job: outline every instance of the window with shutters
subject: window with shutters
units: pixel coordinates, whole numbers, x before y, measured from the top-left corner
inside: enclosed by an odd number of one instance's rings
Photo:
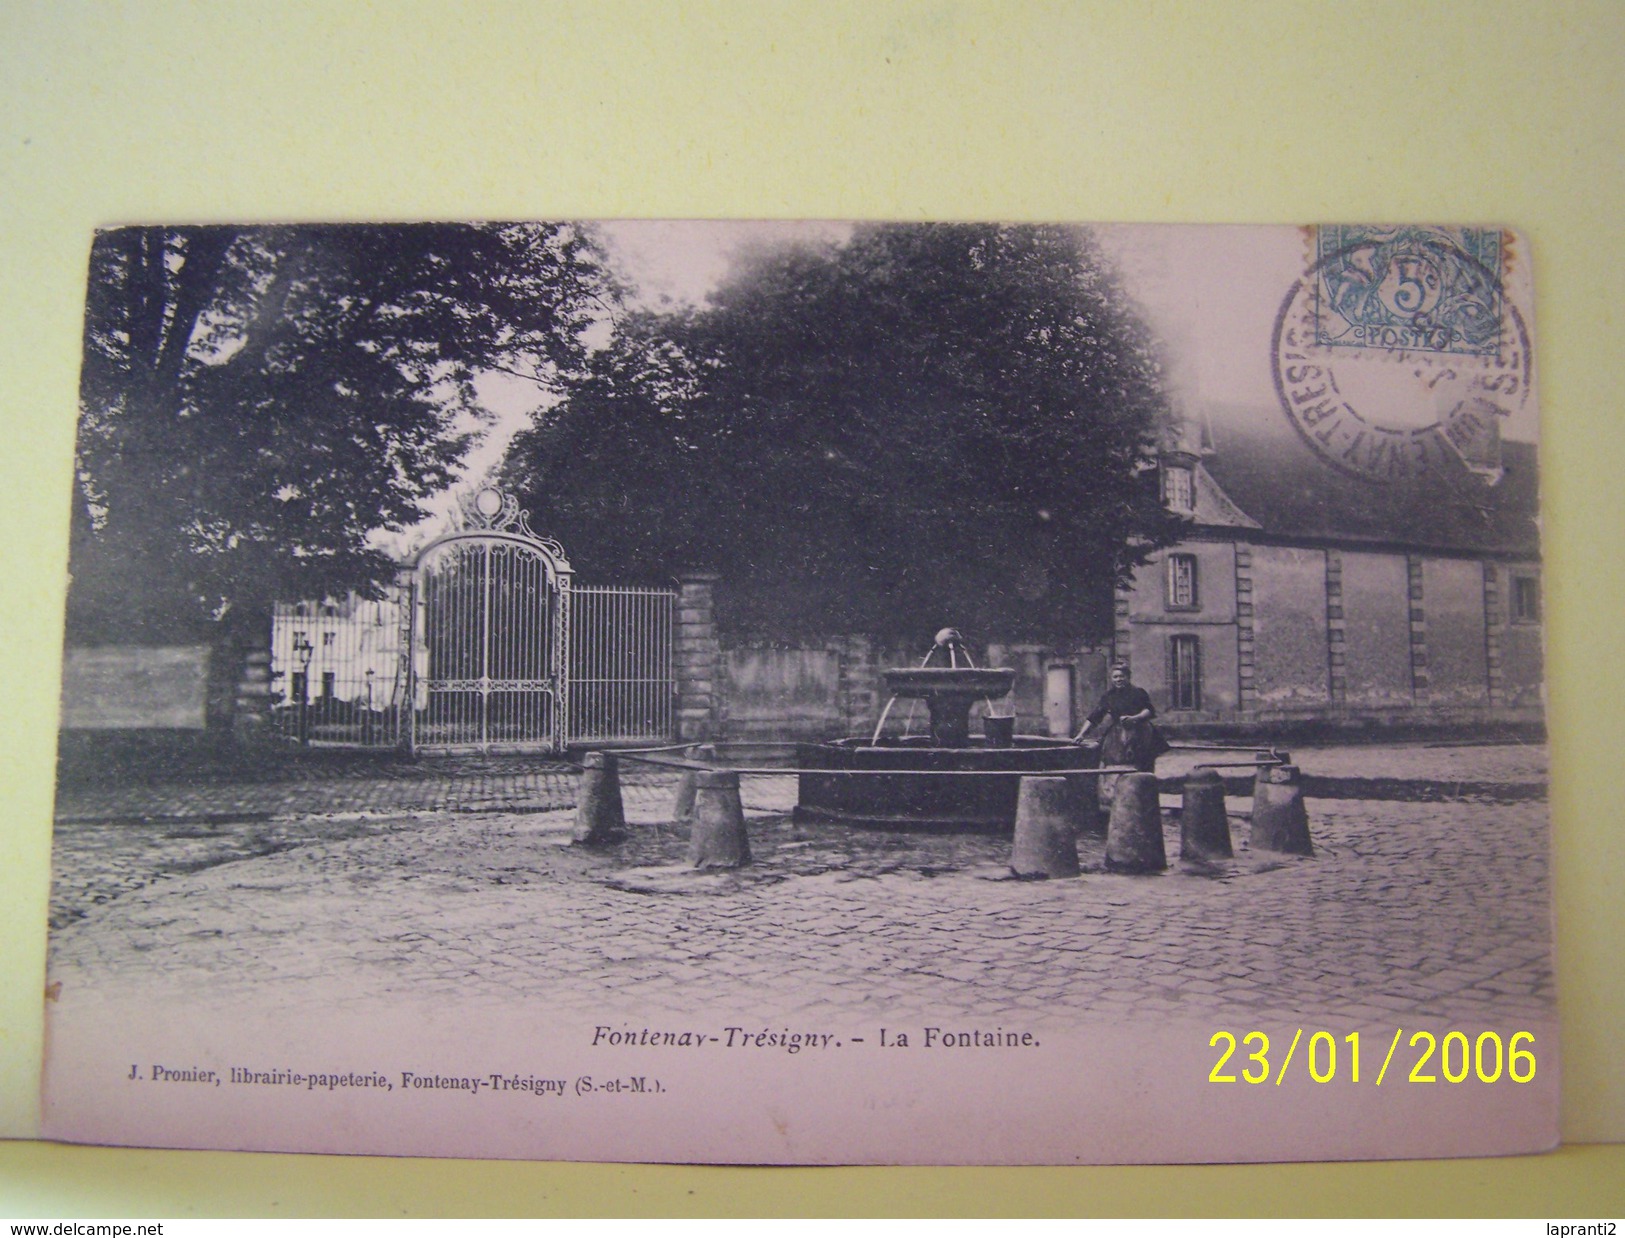
[[[1199,609],[1198,574],[1197,557],[1191,554],[1169,554],[1166,559],[1166,585],[1165,596],[1167,610],[1193,611]]]
[[[1174,710],[1199,710],[1201,706],[1201,663],[1199,638],[1193,635],[1180,635],[1170,638],[1170,708]]]
[[[1540,596],[1538,579],[1530,575],[1514,575],[1511,581],[1511,621],[1516,624],[1535,624],[1540,622]]]

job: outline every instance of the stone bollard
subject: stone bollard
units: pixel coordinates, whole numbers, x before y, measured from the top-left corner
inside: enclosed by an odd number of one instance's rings
[[[1260,767],[1255,784],[1249,846],[1253,850],[1312,856],[1313,851],[1298,768],[1290,765]]]
[[[678,825],[691,824],[693,817],[697,787],[697,776],[701,771],[686,768],[682,774],[677,788],[673,811],[673,823]],[[689,760],[714,761],[718,757],[715,745],[705,744],[691,747],[685,755]]]
[[[1198,769],[1185,778],[1180,816],[1181,828],[1181,860],[1208,861],[1234,858],[1226,809],[1223,779],[1214,769]]]
[[[706,770],[697,772],[695,805],[691,825],[689,855],[691,866],[696,869],[735,868],[750,864],[751,857],[742,808],[738,773],[731,770]]]
[[[1108,871],[1138,873],[1161,871],[1167,867],[1156,775],[1151,773],[1118,774],[1108,826],[1105,862]]]
[[[625,819],[618,773],[618,759],[613,753],[596,752],[586,754],[579,791],[576,821],[571,842],[591,846],[604,846],[619,840],[625,833]]]
[[[1024,776],[1020,779],[1010,869],[1019,877],[1073,877],[1080,873],[1076,844],[1079,798],[1065,777]]]

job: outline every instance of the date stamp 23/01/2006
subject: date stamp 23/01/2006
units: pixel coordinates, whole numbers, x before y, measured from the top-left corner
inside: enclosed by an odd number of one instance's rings
[[[1486,1030],[1474,1035],[1455,1029],[1441,1035],[1421,1029],[1409,1035],[1409,1071],[1397,1077],[1411,1083],[1497,1083],[1503,1080],[1516,1084],[1533,1082],[1537,1068],[1534,1032],[1517,1030],[1504,1037],[1498,1031]],[[1207,1078],[1214,1083],[1282,1084],[1293,1064],[1305,1029],[1297,1027],[1285,1052],[1272,1059],[1272,1042],[1269,1034],[1255,1029],[1240,1035],[1222,1029],[1213,1033],[1208,1044],[1220,1053]],[[1303,1066],[1314,1083],[1362,1083],[1362,1036],[1357,1030],[1339,1038],[1329,1031],[1319,1030],[1310,1033]],[[1403,1071],[1404,1063],[1394,1061],[1405,1032],[1396,1027],[1373,1083],[1381,1087],[1392,1065]]]

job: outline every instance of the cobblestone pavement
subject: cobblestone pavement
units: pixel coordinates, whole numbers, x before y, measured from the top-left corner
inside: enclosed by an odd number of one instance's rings
[[[330,772],[317,768],[290,768],[274,778],[168,781],[146,784],[68,786],[59,791],[55,814],[58,823],[102,821],[239,821],[250,819],[356,813],[379,815],[432,811],[541,810],[571,806],[574,801],[576,770],[570,763],[531,756],[496,758],[451,758]]]
[[[158,879],[313,843],[416,828],[426,815],[453,812],[547,812],[573,808],[577,785],[576,766],[535,756],[452,757],[338,769],[303,766],[261,771],[255,780],[170,781],[63,787],[58,795],[50,924],[57,929],[130,890],[143,888]],[[1297,750],[1292,756],[1309,775],[1311,792],[1327,796],[1416,800],[1545,800],[1545,747],[1510,745],[1474,747],[1410,744]],[[1175,751],[1158,762],[1163,780],[1177,779],[1201,761],[1237,759],[1238,754]],[[670,782],[670,774],[627,761],[621,777],[631,794]],[[772,800],[773,779],[746,782],[746,794],[768,794],[761,811],[788,806]],[[1231,768],[1232,789],[1243,789],[1250,771]]]
[[[134,888],[108,877],[103,902],[85,901],[101,857],[149,848],[153,831],[108,825],[62,826],[57,856],[64,922],[51,941],[50,979],[80,992],[209,991],[224,1003],[250,994],[288,1007],[363,1008],[381,999],[535,1002],[584,1016],[630,994],[651,1007],[784,1012],[838,1009],[896,1019],[951,1008],[1006,1021],[1166,1019],[1173,1016],[1298,1020],[1308,1015],[1370,1025],[1428,1016],[1499,1027],[1552,1013],[1546,804],[1526,795],[1471,802],[1439,797],[1445,781],[1537,786],[1544,781],[1544,750],[1506,746],[1468,749],[1370,748],[1294,752],[1308,774],[1353,779],[1374,768],[1397,786],[1413,775],[1433,796],[1310,802],[1316,856],[1298,860],[1247,853],[1244,799],[1230,800],[1236,862],[1139,878],[1103,873],[1101,839],[1082,839],[1083,878],[1043,883],[1009,880],[1007,840],[843,830],[789,822],[791,778],[747,777],[744,791],[756,864],[733,874],[695,874],[683,868],[684,835],[669,825],[670,775],[639,774],[624,788],[633,837],[616,851],[596,855],[568,845],[569,810],[286,820],[253,827],[172,830],[161,844],[193,857]],[[1177,825],[1169,821],[1169,855],[1177,857]]]
[[[453,812],[538,812],[573,808],[579,776],[571,763],[528,757],[446,759],[333,776],[318,770],[290,770],[279,779],[248,781],[200,781],[62,788],[57,799],[50,923],[54,930],[128,890],[142,888],[158,878],[322,841],[413,828],[424,815]],[[667,779],[659,771],[629,769],[624,778],[629,787]]]
[[[1548,768],[1548,751],[1544,744],[1451,745],[1440,743],[1418,743],[1410,744],[1291,748],[1292,759],[1310,776],[1344,778],[1365,777],[1434,783],[1446,787],[1457,782],[1526,783],[1545,784]]]

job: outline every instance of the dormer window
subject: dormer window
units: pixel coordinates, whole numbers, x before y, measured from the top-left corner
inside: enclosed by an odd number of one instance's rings
[[[1162,465],[1163,497],[1165,505],[1172,510],[1180,512],[1189,512],[1194,510],[1194,487],[1193,468],[1187,465],[1166,464]]]

